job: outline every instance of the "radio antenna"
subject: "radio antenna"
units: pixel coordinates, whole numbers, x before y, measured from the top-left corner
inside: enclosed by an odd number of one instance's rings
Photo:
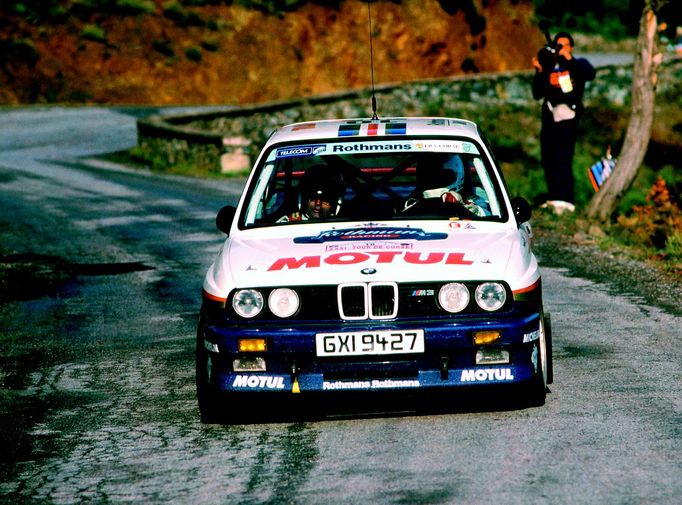
[[[371,13],[370,0],[367,0],[367,4],[369,27],[369,34],[370,56],[371,78],[371,86],[372,94],[371,98],[372,110],[372,120],[378,120],[377,111],[377,105],[375,93],[374,78],[373,51],[373,43],[372,20]]]

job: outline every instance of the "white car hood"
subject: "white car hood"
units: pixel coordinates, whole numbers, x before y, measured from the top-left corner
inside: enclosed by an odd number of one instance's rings
[[[513,290],[522,289],[538,280],[537,263],[530,250],[530,240],[525,228],[521,230],[497,223],[480,223],[456,222],[429,228],[412,226],[325,228],[318,225],[301,225],[282,227],[288,229],[288,236],[273,236],[273,231],[256,230],[243,232],[227,240],[207,274],[203,290],[212,298],[225,299],[232,288],[284,287],[353,282],[393,281],[400,282],[487,280],[505,280]]]

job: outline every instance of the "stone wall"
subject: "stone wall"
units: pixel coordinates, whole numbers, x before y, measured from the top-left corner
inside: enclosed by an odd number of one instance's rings
[[[153,116],[138,121],[138,149],[171,166],[177,162],[192,163],[211,172],[231,171],[247,169],[272,131],[283,124],[327,118],[355,118],[371,116],[371,92],[367,88],[344,92],[238,108],[215,109],[205,113],[168,116]],[[539,103],[534,100],[531,93],[532,71],[525,71],[446,78],[376,86],[379,117],[398,116],[461,116],[475,121],[481,112],[492,107],[516,107],[520,113],[539,114]],[[632,65],[615,65],[598,68],[597,78],[586,87],[585,105],[598,101],[623,106],[630,98]],[[682,59],[675,59],[665,63],[661,70],[659,91],[682,81]]]

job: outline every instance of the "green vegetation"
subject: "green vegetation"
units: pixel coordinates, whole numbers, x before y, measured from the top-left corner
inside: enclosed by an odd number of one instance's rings
[[[97,25],[93,24],[85,24],[82,29],[80,35],[82,39],[87,40],[104,43],[108,42],[107,41],[106,31]]]
[[[570,2],[559,2],[552,0],[533,0],[538,23],[541,28],[546,28],[553,34],[560,30],[565,30],[600,35],[607,40],[617,40],[637,34],[640,18],[644,4],[643,0],[574,0]],[[676,25],[682,25],[682,15],[677,1],[659,2],[658,19],[667,24],[666,35],[673,36]]]
[[[201,62],[203,57],[200,49],[196,47],[190,47],[185,50],[185,55],[188,60],[195,62]]]

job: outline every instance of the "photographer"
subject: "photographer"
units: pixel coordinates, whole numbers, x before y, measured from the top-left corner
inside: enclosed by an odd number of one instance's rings
[[[542,123],[540,135],[541,149],[541,163],[544,170],[548,189],[548,201],[541,207],[548,207],[559,214],[567,210],[574,211],[574,182],[572,168],[579,119],[583,112],[582,99],[586,82],[594,79],[596,73],[594,68],[586,59],[573,57],[574,40],[568,32],[560,32],[533,58],[532,63],[536,70],[532,84],[533,95],[535,99],[544,98],[542,109]]]

